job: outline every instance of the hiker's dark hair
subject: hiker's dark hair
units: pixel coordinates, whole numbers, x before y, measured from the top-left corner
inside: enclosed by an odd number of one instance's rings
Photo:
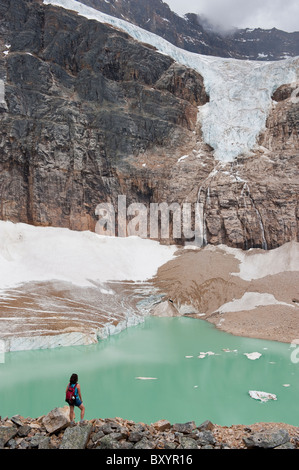
[[[72,374],[70,378],[70,384],[76,384],[78,381],[78,375],[76,374]]]

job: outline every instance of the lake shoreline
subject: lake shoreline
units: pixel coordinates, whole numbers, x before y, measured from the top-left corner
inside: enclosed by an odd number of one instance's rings
[[[143,449],[153,450],[208,449],[247,449],[258,448],[293,449],[299,448],[299,427],[281,423],[255,423],[251,425],[245,425],[219,426],[207,420],[197,426],[194,421],[172,424],[165,419],[149,424],[119,418],[94,419],[76,423],[72,425],[69,420],[69,406],[61,408],[55,408],[46,415],[34,419],[18,415],[0,420],[0,448],[5,449],[97,449],[130,450],[135,451]]]

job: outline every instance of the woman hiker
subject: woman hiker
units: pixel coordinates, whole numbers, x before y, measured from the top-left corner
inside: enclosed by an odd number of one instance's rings
[[[71,424],[73,424],[75,419],[74,407],[77,406],[81,411],[81,416],[80,418],[82,422],[84,418],[85,409],[82,398],[80,385],[78,383],[78,375],[76,374],[72,374],[68,385],[66,389],[66,400],[70,407],[70,418]]]

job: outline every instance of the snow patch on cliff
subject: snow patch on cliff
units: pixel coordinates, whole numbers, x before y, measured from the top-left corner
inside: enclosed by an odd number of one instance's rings
[[[229,312],[235,312],[253,310],[258,306],[277,305],[283,305],[288,306],[294,308],[294,305],[283,302],[278,301],[272,294],[267,293],[249,292],[245,292],[241,299],[236,299],[221,306],[217,311],[222,314]]]
[[[36,227],[24,224],[0,221],[0,289],[14,287],[30,281],[46,281],[57,280],[69,282],[79,286],[94,286],[94,282],[121,281],[144,281],[154,276],[158,268],[171,259],[176,250],[176,246],[162,246],[157,242],[137,237],[118,238],[101,236],[91,232],[78,232],[63,228],[43,227]]]

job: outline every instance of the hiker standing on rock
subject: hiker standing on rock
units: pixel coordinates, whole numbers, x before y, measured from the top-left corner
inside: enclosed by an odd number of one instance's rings
[[[80,385],[78,383],[78,375],[76,374],[72,374],[68,385],[66,389],[66,402],[69,404],[70,408],[70,419],[71,423],[74,423],[75,418],[74,407],[77,406],[81,411],[81,416],[80,418],[82,422],[84,418],[85,409],[82,398]]]

